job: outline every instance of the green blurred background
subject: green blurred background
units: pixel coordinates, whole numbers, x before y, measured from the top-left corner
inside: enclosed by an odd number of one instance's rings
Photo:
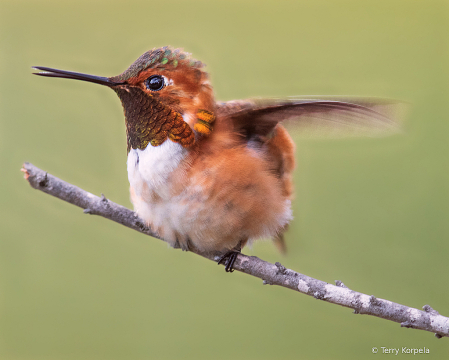
[[[431,353],[414,357],[442,359],[448,358],[448,339],[437,340],[431,333],[401,328],[398,324],[371,317],[352,315],[351,311],[283,288],[262,286],[262,281],[239,273],[226,274],[222,268],[194,255],[168,249],[165,244],[101,218],[83,215],[80,209],[30,188],[19,170],[26,160],[65,180],[129,207],[124,122],[120,101],[112,91],[92,84],[31,76],[32,64],[106,76],[119,74],[147,49],[168,44],[186,49],[208,65],[218,100],[312,94],[374,96],[401,99],[412,103],[403,133],[384,138],[334,140],[297,138],[296,198],[293,205],[295,218],[287,236],[289,255],[282,259],[270,242],[259,242],[246,252],[328,282],[340,279],[350,288],[417,308],[428,303],[444,315],[449,316],[449,232],[448,51],[449,11],[448,1],[168,1],[0,1],[0,184],[0,359],[361,359],[387,356],[371,354],[371,347],[428,347]]]

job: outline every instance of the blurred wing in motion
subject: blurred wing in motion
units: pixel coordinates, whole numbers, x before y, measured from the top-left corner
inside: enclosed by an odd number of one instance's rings
[[[346,136],[374,136],[391,134],[400,131],[400,121],[404,116],[405,104],[397,101],[380,99],[334,98],[317,99],[309,98],[300,99],[231,101],[217,104],[217,115],[226,117],[232,122],[234,129],[249,139],[255,136],[268,136],[277,124],[281,122],[288,127],[297,128],[308,135],[337,137]]]

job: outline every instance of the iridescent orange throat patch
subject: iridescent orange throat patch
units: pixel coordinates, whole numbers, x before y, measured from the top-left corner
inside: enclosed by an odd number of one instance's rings
[[[185,122],[180,114],[162,103],[152,96],[135,87],[128,88],[114,88],[123,105],[126,125],[127,137],[127,151],[129,152],[131,148],[144,150],[148,145],[157,146],[169,139],[180,144],[185,147],[189,147],[193,145],[195,141],[194,133],[188,124]]]

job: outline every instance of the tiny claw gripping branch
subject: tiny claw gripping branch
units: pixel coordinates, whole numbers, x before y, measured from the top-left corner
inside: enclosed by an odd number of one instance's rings
[[[234,272],[234,267],[233,269],[237,256],[242,252],[235,250],[230,250],[220,257],[217,264],[219,265],[224,262],[226,272]]]

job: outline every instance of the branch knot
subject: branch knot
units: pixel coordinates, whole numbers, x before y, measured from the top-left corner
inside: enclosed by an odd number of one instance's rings
[[[276,262],[275,265],[277,268],[277,273],[275,274],[279,275],[280,274],[285,275],[287,271],[287,270],[280,262]]]

